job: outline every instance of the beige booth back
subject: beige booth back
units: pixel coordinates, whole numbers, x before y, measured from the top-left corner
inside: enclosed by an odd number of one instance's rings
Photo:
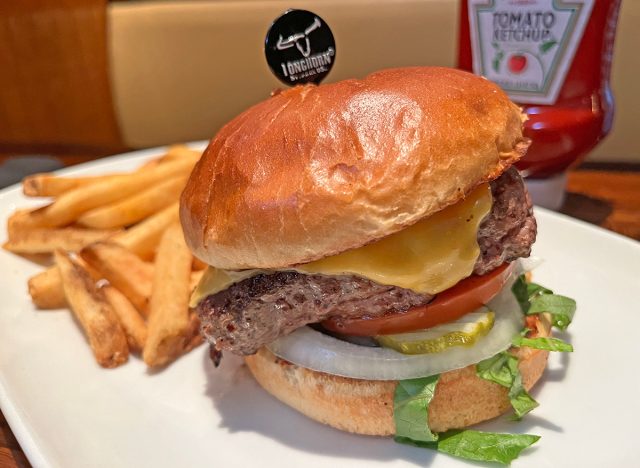
[[[283,85],[271,74],[264,57],[263,42],[270,23],[285,10],[292,7],[312,10],[327,21],[335,36],[337,52],[335,64],[326,81],[364,75],[379,68],[417,64],[453,65],[457,25],[455,1],[365,1],[361,0],[287,1],[236,1],[207,2],[145,2],[136,4],[112,3],[109,12],[111,69],[115,106],[125,140],[135,146],[147,146],[167,142],[210,137],[218,127],[250,105],[267,97],[272,90]]]
[[[459,0],[385,0],[373,2],[367,0],[279,1],[237,1],[112,3],[108,11],[109,37],[112,86],[117,118],[125,141],[132,146],[147,146],[192,139],[208,138],[226,121],[250,105],[268,96],[269,92],[280,85],[267,68],[261,45],[270,22],[289,7],[310,9],[322,16],[332,28],[337,42],[337,58],[328,81],[364,75],[378,68],[420,64],[455,66]],[[618,161],[640,161],[640,139],[635,135],[640,129],[640,87],[636,83],[640,68],[639,43],[640,1],[623,1],[613,72],[613,86],[617,101],[617,113],[613,134],[591,155],[591,159]]]

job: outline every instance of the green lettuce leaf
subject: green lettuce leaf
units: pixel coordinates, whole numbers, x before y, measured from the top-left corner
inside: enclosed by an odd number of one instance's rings
[[[529,300],[528,285],[525,279],[525,275],[520,275],[514,283],[512,287],[512,291],[518,302],[521,308],[522,312],[526,314],[528,312],[530,305]]]
[[[520,275],[517,279],[512,287],[512,291],[518,302],[523,312],[528,315],[532,315],[542,313],[550,313],[552,320],[552,325],[561,330],[565,330],[571,322],[575,313],[576,307],[576,303],[573,299],[552,293],[553,291],[540,285],[533,283],[527,283],[524,275]]]
[[[525,434],[510,434],[483,432],[472,430],[450,431],[441,435],[438,445],[438,450],[451,455],[467,459],[488,462],[494,462],[504,464],[508,464],[520,455],[522,451],[539,440],[541,436]]]
[[[477,375],[485,380],[491,381],[505,387],[509,388],[513,381],[513,375],[508,364],[511,358],[515,359],[515,357],[506,352],[502,352],[492,357],[479,362],[476,366],[476,371]]]
[[[522,451],[539,440],[541,436],[525,434],[511,434],[484,432],[472,430],[455,430],[441,433],[438,442],[425,442],[417,441],[404,437],[395,437],[396,442],[407,444],[430,449],[468,460],[497,463],[507,465],[519,456]]]
[[[528,313],[531,306],[531,301],[541,296],[546,295],[553,294],[553,291],[543,286],[533,283],[527,283],[524,273],[517,278],[512,287],[512,291],[518,301],[519,304],[524,314]]]
[[[488,433],[470,430],[462,431],[451,431],[440,434],[433,433],[429,428],[428,415],[428,408],[435,391],[439,375],[429,377],[399,381],[394,396],[394,418],[396,426],[396,442],[407,444],[439,451],[454,456],[470,460],[508,464],[519,455],[522,450],[536,442],[540,436],[530,435]],[[496,368],[496,372],[500,373],[502,369]],[[507,363],[509,358],[503,359]]]
[[[521,374],[517,365],[517,358],[514,365],[510,360],[510,367],[515,367],[515,370],[512,370],[514,377],[513,382],[509,388],[509,392],[508,394],[510,401],[515,413],[515,419],[520,419],[539,405],[539,403],[528,394],[522,383],[522,379]]]
[[[545,294],[534,298],[530,303],[530,306],[526,314],[530,315],[547,312],[551,315],[553,326],[561,330],[566,330],[572,320],[576,310],[576,304],[575,300],[564,296],[553,294]]]
[[[532,300],[537,297],[543,295],[549,294],[553,294],[553,291],[545,287],[535,283],[527,283],[527,292],[529,300]]]
[[[518,366],[518,359],[513,355],[505,351],[491,358],[482,361],[476,365],[476,374],[481,378],[498,384],[509,389],[508,395],[516,416],[519,419],[539,405],[528,393],[522,384],[522,378]]]
[[[437,441],[437,435],[431,432],[428,423],[428,406],[434,394],[439,377],[438,375],[423,378],[404,380],[399,381],[394,396],[394,416],[397,436],[409,438],[416,441],[429,442]]]
[[[513,346],[520,347],[526,347],[550,351],[565,352],[573,352],[573,347],[571,344],[567,343],[560,339],[551,337],[547,338],[545,337],[527,338],[527,337],[519,335],[512,340]]]

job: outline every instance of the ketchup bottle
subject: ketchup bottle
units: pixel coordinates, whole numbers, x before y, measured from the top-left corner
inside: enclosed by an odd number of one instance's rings
[[[533,140],[527,154],[517,165],[527,179],[527,184],[536,203],[555,209],[562,203],[565,184],[564,171],[581,160],[611,129],[614,111],[614,102],[610,86],[610,74],[616,26],[621,0],[462,0],[458,67],[486,77],[501,86],[517,104],[522,105],[529,119],[525,124],[525,135]]]

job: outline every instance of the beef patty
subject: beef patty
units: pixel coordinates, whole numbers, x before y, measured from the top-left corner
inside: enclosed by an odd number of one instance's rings
[[[433,296],[394,286],[382,285],[361,277],[345,276],[308,275],[292,271],[282,271],[271,274],[262,274],[246,279],[204,299],[198,306],[203,335],[219,350],[227,350],[239,354],[253,354],[262,346],[307,324],[321,321],[331,317],[373,317],[389,313],[401,313],[412,307],[425,304],[432,300]],[[477,274],[485,274],[505,262],[528,256],[536,235],[536,223],[533,216],[531,202],[520,175],[515,168],[511,168],[490,184],[493,198],[492,210],[481,223],[478,233],[478,242],[481,252],[473,270]]]

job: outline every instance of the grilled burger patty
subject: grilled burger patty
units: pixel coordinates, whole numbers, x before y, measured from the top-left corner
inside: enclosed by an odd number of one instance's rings
[[[220,350],[228,350],[237,354],[253,354],[262,346],[307,324],[321,321],[333,316],[352,317],[368,316],[373,317],[387,313],[402,312],[412,307],[428,303],[434,296],[394,286],[382,285],[363,278],[349,275],[341,276],[307,275],[292,271],[283,271],[272,274],[262,274],[243,280],[216,294],[208,296],[199,304],[198,309],[204,335]],[[494,203],[491,211],[481,224],[478,233],[478,241],[481,253],[474,267],[474,274],[485,274],[505,262],[528,256],[536,235],[536,224],[532,211],[532,204],[517,169],[511,168],[490,184]]]
[[[231,351],[238,354],[253,354],[262,346],[307,324],[321,321],[332,316],[363,316],[377,316],[390,311],[400,311],[429,302],[433,296],[398,287],[378,284],[367,279],[349,275],[339,276],[307,275],[292,271],[258,275],[244,280],[219,293],[209,296],[199,304],[198,311],[205,337],[216,344],[218,349]]]
[[[481,253],[474,267],[474,273],[480,275],[487,273],[506,262],[530,255],[531,246],[535,241],[537,229],[536,221],[533,215],[532,203],[521,176],[515,168],[511,167],[498,178],[490,184],[493,202],[491,211],[485,218],[480,225],[477,238]]]

